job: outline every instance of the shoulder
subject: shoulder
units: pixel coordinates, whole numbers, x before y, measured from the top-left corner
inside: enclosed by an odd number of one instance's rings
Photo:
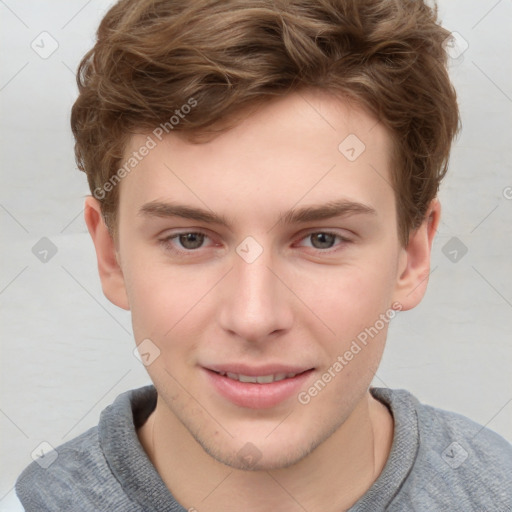
[[[128,512],[141,511],[140,507],[131,501],[120,482],[120,476],[110,462],[105,450],[115,450],[117,446],[112,446],[116,439],[129,437],[135,439],[134,420],[132,406],[134,401],[140,402],[139,407],[148,407],[142,399],[153,396],[150,389],[143,388],[126,392],[118,396],[112,405],[107,406],[102,413],[99,426],[95,426],[77,437],[59,446],[44,456],[32,462],[18,477],[15,487],[16,493],[27,512],[57,510],[89,511],[96,510],[122,510]],[[131,445],[123,452],[125,456],[130,456]]]
[[[462,415],[421,403],[411,394],[404,390],[393,390],[394,398],[409,403],[417,418],[419,439],[417,455],[411,472],[406,481],[405,492],[409,487],[409,505],[414,510],[414,503],[431,503],[441,510],[512,510],[512,445],[498,434]]]
[[[16,492],[20,500],[27,511],[38,510],[77,510],[77,503],[90,503],[90,496],[100,485],[104,486],[112,477],[105,460],[102,456],[98,438],[98,427],[93,427],[77,437],[59,446],[33,462],[21,473],[16,482]],[[84,500],[86,494],[90,495]]]

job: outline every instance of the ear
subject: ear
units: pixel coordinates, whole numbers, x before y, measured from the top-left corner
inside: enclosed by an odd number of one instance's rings
[[[430,204],[422,223],[415,231],[411,232],[407,246],[401,249],[401,253],[396,288],[394,298],[395,301],[400,303],[402,310],[412,309],[419,304],[425,294],[429,278],[430,270],[430,263],[432,243],[439,224],[441,212],[441,206],[439,201],[436,197]]]
[[[98,269],[104,295],[114,304],[123,309],[129,310],[130,308],[126,291],[123,273],[118,258],[118,251],[105,223],[102,215],[99,201],[92,196],[88,196],[85,201],[84,214],[85,221],[94,244],[96,252],[98,265]]]

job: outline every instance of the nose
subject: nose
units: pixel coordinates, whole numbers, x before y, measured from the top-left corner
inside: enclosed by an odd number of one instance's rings
[[[273,268],[270,251],[265,251],[254,261],[250,263],[235,253],[233,257],[233,269],[226,277],[223,284],[220,300],[219,321],[222,328],[244,340],[252,342],[262,342],[271,335],[281,334],[290,329],[293,323],[292,294],[283,283],[277,270]]]

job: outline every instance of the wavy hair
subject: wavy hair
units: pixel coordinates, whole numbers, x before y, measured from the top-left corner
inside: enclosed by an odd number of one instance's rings
[[[202,135],[229,129],[227,121],[242,108],[304,88],[315,88],[342,96],[366,109],[388,129],[393,141],[393,187],[395,192],[399,234],[403,245],[407,243],[410,232],[421,223],[447,169],[451,145],[459,127],[459,114],[455,92],[448,75],[445,42],[451,34],[438,23],[437,9],[419,0],[122,0],[108,11],[98,27],[96,45],[82,58],[77,75],[79,95],[72,109],[71,119],[77,165],[87,176],[91,192],[110,180],[122,163],[124,150],[132,134],[166,123],[174,112],[193,98],[198,103],[173,129],[199,144]],[[111,233],[115,232],[119,188],[114,186],[101,200],[102,213]]]

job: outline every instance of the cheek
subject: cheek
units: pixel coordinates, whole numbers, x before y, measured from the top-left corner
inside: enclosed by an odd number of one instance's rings
[[[194,324],[190,325],[190,320],[200,313],[202,299],[215,282],[215,275],[199,271],[191,266],[175,266],[167,265],[160,260],[151,262],[148,258],[142,258],[137,259],[145,263],[139,263],[134,259],[131,266],[127,261],[127,271],[124,275],[131,307],[133,329],[137,340],[149,337],[162,342],[178,336],[182,338],[186,336],[186,330],[192,328]]]
[[[382,264],[366,265],[360,264],[340,267],[335,272],[331,266],[323,276],[316,275],[314,279],[303,279],[300,294],[305,304],[311,305],[311,309],[316,315],[316,319],[322,319],[327,327],[336,334],[338,342],[342,340],[346,341],[374,323],[378,318],[390,308],[394,289],[393,272],[391,268],[385,269]]]

